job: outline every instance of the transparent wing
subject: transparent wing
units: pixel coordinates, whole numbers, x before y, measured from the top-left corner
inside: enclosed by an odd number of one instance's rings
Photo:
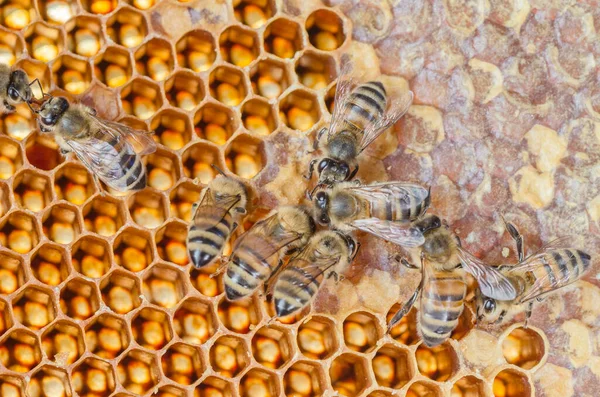
[[[555,239],[547,243],[540,248],[536,251],[526,257],[525,258],[522,263],[517,265],[516,267],[525,266],[531,258],[533,258],[545,253],[558,249],[565,248],[571,248],[572,238],[571,236],[563,236]]]
[[[393,199],[409,203],[413,202],[420,203],[424,202],[429,199],[430,190],[422,186],[415,184],[400,182],[385,182],[366,185],[351,185],[344,189],[359,195],[368,200],[389,199],[395,198]]]
[[[341,124],[347,118],[346,115],[349,109],[345,105],[351,92],[356,80],[351,76],[350,71],[352,68],[352,64],[349,59],[349,56],[344,55],[341,60],[339,77],[337,78],[336,91],[334,101],[334,107],[330,125],[328,129],[327,136],[328,142],[334,136],[335,132],[339,130]]]
[[[374,235],[392,243],[405,247],[417,247],[422,245],[425,241],[423,234],[415,228],[407,228],[396,222],[386,221],[375,218],[354,220],[350,225],[358,229]]]
[[[207,188],[194,214],[193,218],[199,216],[205,219],[215,219],[213,226],[217,225],[226,215],[230,210],[240,199],[240,197],[236,195],[224,195],[217,200],[214,200],[213,196],[210,191],[210,188]]]
[[[155,152],[157,147],[155,142],[152,137],[153,133],[134,129],[124,124],[112,121],[109,121],[93,115],[92,117],[97,125],[97,128],[102,131],[110,134],[115,137],[122,137],[132,148],[138,155],[147,155]]]
[[[475,277],[478,282],[480,288],[483,295],[497,300],[506,301],[512,300],[516,298],[517,292],[510,280],[494,267],[488,265],[483,262],[462,248],[458,247],[458,254],[465,271]]]

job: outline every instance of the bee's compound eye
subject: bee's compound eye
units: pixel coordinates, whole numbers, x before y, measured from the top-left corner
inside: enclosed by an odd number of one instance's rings
[[[20,98],[18,91],[13,87],[12,86],[8,88],[8,94],[11,100],[16,101],[18,101]]]
[[[488,314],[492,313],[495,309],[496,308],[496,304],[494,300],[489,298],[484,301],[484,305],[483,307],[485,312]]]
[[[344,179],[346,179],[348,178],[350,173],[350,169],[348,165],[344,163],[343,163],[339,165],[340,174],[343,175],[344,175]]]
[[[324,159],[320,161],[318,165],[318,172],[321,173],[325,168],[329,166],[330,162],[330,160],[328,159]]]
[[[330,222],[330,220],[326,213],[322,213],[319,218],[319,222],[323,225],[328,225]]]

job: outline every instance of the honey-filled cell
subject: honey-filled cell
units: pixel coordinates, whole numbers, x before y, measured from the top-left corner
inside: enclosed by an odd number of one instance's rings
[[[16,66],[25,71],[31,83],[32,94],[37,98],[41,98],[44,94],[49,92],[52,81],[51,71],[48,65],[48,63],[29,58],[24,58],[18,62]],[[24,117],[28,119],[33,119],[30,109],[26,106],[17,106],[17,112]],[[33,132],[36,128],[36,123],[34,119],[30,124],[31,132]]]
[[[71,380],[75,391],[79,396],[94,397],[107,397],[113,393],[116,387],[116,378],[114,368],[108,362],[92,357],[88,357],[72,369]]]
[[[142,10],[147,10],[153,7],[159,1],[155,0],[126,0],[127,3],[130,4],[137,9]]]
[[[336,66],[334,58],[329,55],[316,53],[311,51],[307,51],[300,57],[296,63],[295,68],[296,73],[301,84],[309,88],[316,90],[324,89],[336,78]]]
[[[222,274],[216,277],[213,276],[211,269],[198,269],[192,268],[190,274],[190,278],[191,282],[195,289],[203,295],[207,297],[215,297],[223,293],[223,289]]]
[[[133,71],[132,63],[130,54],[124,49],[117,47],[107,47],[104,51],[95,58],[94,72],[98,80],[110,88],[117,88],[126,84],[131,78]]]
[[[35,17],[35,12],[33,2],[29,0],[11,0],[3,3],[1,6],[0,15],[2,15],[2,26],[14,30],[20,30],[26,27]]]
[[[187,386],[192,384],[203,375],[205,369],[202,357],[202,352],[199,347],[180,342],[171,345],[161,358],[162,370],[166,377],[179,384]]]
[[[153,242],[152,237],[148,231],[139,229],[132,227],[127,227],[116,236],[113,243],[113,251],[116,264],[134,273],[141,271],[148,267],[154,260]]]
[[[170,325],[170,319],[168,315],[161,310],[149,307],[145,307],[133,315],[131,322],[131,330],[133,339],[141,346],[151,350],[161,350],[173,337],[173,332]]]
[[[82,232],[82,227],[79,212],[77,208],[71,204],[65,203],[59,203],[47,209],[42,218],[43,225],[42,227],[43,231],[47,238],[56,243],[64,245],[67,245],[73,242]]]
[[[180,177],[180,161],[179,157],[170,151],[160,148],[153,153],[146,157],[147,185],[160,191],[165,191],[171,189]],[[174,141],[163,133],[160,137],[167,140],[170,144],[174,144]]]
[[[49,359],[59,364],[71,365],[77,361],[85,351],[84,337],[82,329],[76,324],[70,321],[64,320],[59,320],[46,329],[41,336],[41,340],[42,348]]]
[[[156,232],[155,239],[157,251],[161,259],[172,263],[179,266],[185,266],[189,262],[186,244],[188,225],[180,221],[175,220],[167,223]]]
[[[26,212],[18,211],[10,213],[0,220],[0,245],[6,247],[10,250],[20,254],[27,254],[38,245],[40,238],[40,233],[39,226],[36,219]]]
[[[50,243],[43,243],[32,255],[30,261],[31,270],[35,278],[44,284],[53,287],[57,286],[63,282],[70,275],[71,271],[68,255],[65,249],[58,245]]]
[[[88,169],[79,163],[68,162],[60,166],[54,174],[53,181],[53,185],[54,191],[58,200],[65,200],[76,205],[82,205],[92,196],[97,192],[97,188]]]
[[[249,75],[251,82],[251,86],[254,93],[270,100],[278,98],[289,86],[291,83],[291,77],[288,69],[286,65],[280,61],[270,58],[262,59],[252,66]]]
[[[35,367],[41,361],[42,356],[39,342],[35,334],[28,330],[18,329],[11,332],[7,333],[0,344],[0,362],[5,368],[18,373],[24,373],[29,371]]]
[[[172,150],[178,150],[184,147],[192,138],[192,126],[187,116],[181,112],[170,109],[161,112],[154,116],[150,124],[150,128],[154,133],[153,137],[164,146]],[[149,168],[152,164],[149,160]]]
[[[145,274],[142,286],[142,293],[148,301],[160,307],[170,309],[176,306],[183,298],[186,294],[184,279],[184,274],[170,265],[162,264],[153,266],[150,271]]]
[[[393,339],[405,345],[413,345],[421,341],[417,331],[417,312],[416,308],[412,308],[407,315],[406,314],[400,322],[390,329],[389,334]],[[386,317],[386,322],[389,323],[398,310],[402,309],[402,304],[395,304],[390,309]]]
[[[20,377],[12,375],[0,375],[0,393],[7,397],[25,397],[25,391],[26,387],[23,381]]]
[[[521,370],[513,369],[505,369],[498,373],[493,380],[493,393],[494,397],[529,397],[533,395],[533,388],[527,374]]]
[[[52,170],[61,164],[64,160],[64,159],[59,152],[58,146],[52,137],[44,134],[36,133],[30,135],[26,138],[25,145],[25,153],[28,161],[32,166],[41,170],[48,171]]]
[[[451,345],[447,341],[445,344],[430,348],[423,344],[418,347],[415,353],[418,369],[421,374],[433,380],[441,382],[448,380],[458,371],[459,363],[459,358]]]
[[[220,154],[218,149],[212,144],[200,142],[193,145],[187,148],[182,157],[183,166],[185,176],[198,182],[205,185],[209,183],[218,175],[218,171],[211,165],[215,165],[221,169],[225,169],[223,163],[220,159]]]
[[[4,30],[0,32],[0,62],[9,66],[13,66],[18,58],[22,54],[24,47],[23,42],[20,35]]]
[[[128,391],[132,393],[141,395],[145,394],[158,384],[159,365],[155,356],[149,353],[136,349],[128,352],[121,360],[118,365],[116,370],[119,383]]]
[[[530,327],[526,328],[519,327],[514,329],[506,336],[502,342],[502,349],[505,360],[509,363],[524,369],[529,370],[537,366],[544,358],[546,354],[546,345],[544,340],[540,333],[541,331]]]
[[[51,69],[55,85],[72,95],[79,95],[84,93],[88,88],[90,86],[93,75],[92,69],[90,63],[70,55],[62,55],[52,62]]]
[[[310,43],[317,49],[325,51],[332,51],[338,48],[342,45],[346,38],[344,30],[343,22],[339,16],[334,12],[326,9],[321,9],[315,11],[308,16],[305,23],[305,28],[308,33]]]
[[[331,356],[334,352],[338,350],[338,342],[341,336],[336,333],[334,322],[328,318],[316,315],[312,317],[307,321],[300,325],[297,335],[297,344],[302,354],[308,358],[313,359],[325,359]]]
[[[178,387],[170,385],[166,386],[164,386],[159,388],[156,392],[152,394],[152,397],[185,397],[187,396],[186,391]]]
[[[81,3],[85,11],[93,14],[102,15],[109,14],[117,8],[118,4],[118,0],[81,0]]]
[[[83,219],[84,219],[83,225],[85,230],[99,235],[105,237],[110,237],[116,234],[124,224],[126,220],[126,210],[123,202],[115,199],[107,195],[97,195],[84,206],[82,210]]]
[[[87,277],[94,278],[100,278],[107,274],[110,269],[112,261],[111,248],[108,242],[104,239],[91,235],[85,235],[76,241],[71,248],[71,261],[74,270]]]
[[[33,212],[40,212],[53,200],[52,185],[49,177],[45,175],[32,170],[26,170],[17,174],[13,180],[13,185],[12,190],[14,194],[15,203],[21,208],[29,210]]]
[[[46,63],[54,60],[63,49],[64,48],[63,37],[61,30],[47,25],[41,22],[37,22],[28,26],[23,33],[28,51],[34,59]]]
[[[85,57],[92,57],[96,55],[105,44],[101,23],[97,18],[88,16],[79,16],[70,20],[64,25],[66,33],[66,48],[73,53]]]
[[[153,82],[139,77],[134,79],[121,89],[121,105],[124,112],[129,115],[132,115],[142,120],[146,120],[152,117],[162,106],[163,102],[159,87]]]
[[[365,358],[351,353],[346,353],[337,357],[332,361],[329,372],[332,388],[341,395],[352,397],[360,395],[368,385],[369,379],[367,366],[367,362]]]
[[[221,34],[219,38],[219,48],[221,56],[224,61],[243,68],[251,64],[259,55],[259,44],[257,35],[254,31],[240,26],[232,26],[225,29]]]
[[[275,112],[270,104],[262,99],[258,98],[254,98],[244,103],[242,107],[242,119],[244,127],[253,134],[260,136],[266,136],[272,133],[278,127],[277,119],[275,115]]]
[[[238,126],[237,118],[232,110],[227,107],[220,104],[212,103],[205,103],[196,113],[193,119],[195,133],[201,138],[220,146],[225,144],[229,138],[233,135]],[[208,183],[203,181],[202,183]]]
[[[293,364],[285,373],[283,380],[286,395],[291,396],[299,395],[304,396],[319,396],[323,395],[326,386],[323,383],[325,376],[324,370],[320,364],[307,361],[301,361]]]
[[[128,198],[128,206],[131,217],[135,223],[144,228],[153,229],[158,227],[168,218],[168,208],[163,194],[147,187],[146,189],[138,192]]]
[[[10,138],[5,136],[0,136],[0,179],[5,180],[10,179],[15,174],[16,170],[20,169],[23,164],[23,156],[21,148],[17,142]]]
[[[250,362],[250,359],[248,355],[248,348],[246,345],[244,340],[233,336],[222,336],[211,346],[209,355],[212,369],[223,377],[228,378],[232,378],[236,376],[248,366]]]
[[[191,344],[200,345],[204,343],[214,335],[217,330],[219,324],[216,317],[211,304],[207,301],[197,298],[189,298],[180,304],[174,315],[173,322],[174,332],[184,341]]]
[[[451,392],[451,397],[484,397],[489,395],[489,388],[484,380],[472,375],[468,375],[461,378],[453,384]]]
[[[254,335],[252,339],[252,352],[256,361],[265,367],[272,369],[277,369],[282,367],[289,361],[293,354],[293,344],[290,338],[289,332],[285,329],[277,326],[265,326],[258,330]]]
[[[257,29],[263,26],[276,12],[276,8],[275,1],[271,0],[242,0],[233,2],[234,8],[234,17],[240,22],[254,29]]]
[[[35,121],[26,105],[20,104],[15,107],[15,111],[11,113],[1,115],[0,117],[2,124],[2,129],[5,134],[18,141],[21,141],[29,137],[35,130]]]
[[[439,386],[433,382],[429,381],[418,381],[410,385],[406,395],[408,397],[440,397],[444,396]]]
[[[269,371],[255,368],[248,371],[241,379],[240,384],[239,393],[241,397],[274,397],[280,395],[280,381],[277,375]]]
[[[210,69],[215,61],[216,57],[216,43],[213,35],[205,30],[196,29],[187,33],[176,43],[175,47],[177,55],[177,59],[179,66],[186,68],[198,73],[204,72]]]
[[[186,222],[190,222],[192,218],[192,205],[200,200],[201,192],[203,188],[201,184],[199,184],[187,181],[183,181],[172,190],[170,194],[170,209],[171,215],[180,219]]]
[[[414,365],[411,357],[411,353],[406,349],[400,348],[393,344],[387,344],[380,348],[372,359],[371,363],[377,384],[381,386],[397,389],[404,387],[414,376]]]
[[[236,68],[228,66],[220,66],[211,71],[209,78],[210,95],[224,105],[230,107],[240,105],[247,95],[247,83],[246,78],[243,72]]]
[[[193,73],[188,71],[177,71],[165,81],[164,86],[167,99],[172,107],[178,108],[186,112],[194,110],[203,100],[205,95],[204,90],[205,90],[203,81]]]
[[[297,23],[286,18],[278,18],[271,22],[266,28],[264,34],[264,47],[267,52],[283,59],[289,59],[294,57],[298,51],[302,50],[304,45],[301,27]]]
[[[233,302],[231,302],[224,298],[220,301],[218,308],[218,315],[221,322],[226,328],[234,332],[244,334],[249,332],[254,326],[260,322],[261,316],[259,302],[253,297],[248,297],[248,298]]]
[[[109,360],[118,357],[121,353],[127,349],[130,343],[129,334],[125,321],[121,318],[109,313],[102,313],[93,318],[86,326],[85,333],[86,344],[88,351],[103,359]]]
[[[30,329],[36,331],[44,327],[53,321],[57,314],[55,304],[53,297],[53,292],[45,288],[34,286],[27,286],[18,293],[12,300],[12,306],[14,319]]]
[[[11,294],[21,287],[27,280],[27,276],[25,271],[23,258],[19,254],[13,253],[4,249],[0,249],[0,295],[6,295]]]
[[[206,378],[195,388],[193,396],[196,397],[232,397],[234,394],[234,388],[232,384],[225,379],[218,378],[213,376],[210,376]]]
[[[248,134],[240,134],[229,144],[225,151],[226,165],[228,169],[238,176],[244,179],[251,179],[258,175],[262,169],[266,166],[266,155],[263,141],[255,137]]]
[[[350,315],[344,320],[343,325],[344,342],[349,349],[360,352],[364,352],[369,350],[374,347],[382,335],[382,331],[377,319],[369,313],[363,312],[358,312]]]
[[[100,306],[99,292],[95,284],[82,278],[77,277],[68,281],[62,288],[60,294],[60,307],[62,312],[70,318],[77,320],[85,320],[92,316],[97,311]]]
[[[79,13],[77,2],[73,0],[51,0],[47,1],[43,0],[37,0],[38,8],[43,19],[49,23],[55,25],[62,25],[64,24]]]
[[[106,305],[112,309],[116,314],[126,314],[138,307],[141,303],[141,292],[139,279],[127,272],[120,270],[115,270],[101,281],[100,286],[102,299]]]
[[[298,89],[287,94],[279,103],[279,115],[285,125],[292,129],[298,130],[302,132],[306,132],[312,128],[320,119],[321,115],[318,101],[314,94],[303,89]]]
[[[27,386],[27,394],[32,397],[34,396],[39,397],[69,396],[73,396],[72,386],[68,375],[65,369],[60,366],[55,366],[51,364],[46,364],[30,376],[31,378]]]
[[[149,77],[153,80],[159,82],[168,78],[173,70],[174,66],[174,55],[172,46],[169,42],[158,38],[153,38],[136,50],[134,55],[136,68],[137,72],[141,75]]]
[[[129,48],[133,48],[139,46],[144,40],[148,33],[148,28],[146,19],[144,15],[136,10],[127,7],[123,7],[110,17],[108,19],[106,23],[106,31],[111,40],[117,44]]]

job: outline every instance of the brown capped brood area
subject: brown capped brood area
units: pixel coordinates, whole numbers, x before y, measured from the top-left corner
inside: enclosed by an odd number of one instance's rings
[[[342,395],[346,396],[473,397],[585,396],[599,393],[598,281],[584,282],[536,306],[529,329],[517,324],[477,329],[473,310],[467,306],[451,339],[431,350],[422,344],[416,328],[417,307],[386,335],[386,323],[418,284],[418,272],[405,269],[396,261],[397,248],[370,237],[360,236],[363,248],[343,281],[326,283],[314,304],[296,316],[272,320],[273,310],[260,295],[235,303],[226,301],[219,278],[191,268],[185,250],[186,225],[203,186],[216,176],[214,165],[251,185],[255,203],[243,226],[245,230],[276,205],[300,202],[308,185],[301,177],[307,170],[313,136],[330,118],[341,54],[349,53],[367,80],[380,77],[390,91],[410,88],[415,94],[414,104],[393,130],[379,138],[361,158],[359,178],[365,181],[403,180],[432,185],[433,211],[446,219],[472,253],[498,263],[515,255],[499,214],[518,225],[532,249],[560,234],[599,235],[600,95],[598,76],[600,12],[592,0],[580,3],[500,0],[495,2],[426,0],[422,2],[240,0],[217,2],[205,0],[9,0],[0,5],[0,62],[20,67],[46,91],[94,106],[102,116],[154,133],[159,149],[144,160],[148,170],[148,188],[125,197],[105,195],[88,170],[75,160],[61,157],[55,141],[39,131],[26,105],[0,118],[0,395],[8,397],[143,396],[170,397],[299,396]]]

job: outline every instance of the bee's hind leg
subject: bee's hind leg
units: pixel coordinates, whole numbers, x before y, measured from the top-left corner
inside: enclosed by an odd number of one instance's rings
[[[396,313],[388,324],[387,333],[389,333],[392,328],[406,316],[413,306],[422,290],[424,283],[424,274],[422,269],[421,272],[421,279],[420,283],[417,288],[413,294],[400,310]],[[424,259],[421,255],[421,262],[422,268],[424,264]]]
[[[532,314],[533,306],[534,302],[533,300],[528,303],[527,308],[525,313],[525,317],[524,328],[527,329],[530,318]]]

